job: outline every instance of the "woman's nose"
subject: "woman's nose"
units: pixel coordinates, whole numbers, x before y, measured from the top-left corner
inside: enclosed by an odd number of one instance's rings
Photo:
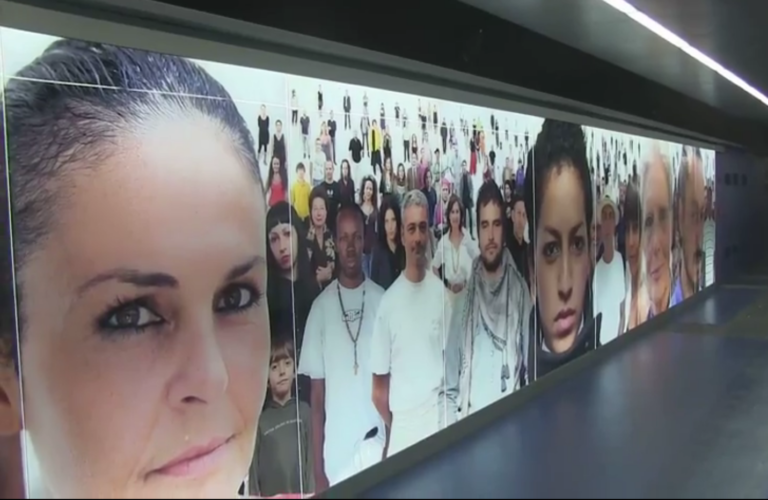
[[[198,319],[194,325],[190,325],[177,333],[173,341],[178,343],[178,365],[171,383],[169,394],[172,404],[186,406],[190,404],[208,404],[214,402],[226,392],[228,385],[228,372],[223,353],[216,334],[214,317]]]

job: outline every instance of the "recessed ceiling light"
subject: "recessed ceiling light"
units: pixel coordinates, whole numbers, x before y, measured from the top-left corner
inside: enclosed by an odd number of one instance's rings
[[[768,98],[758,90],[747,83],[743,79],[724,67],[719,63],[692,46],[687,42],[629,3],[625,0],[602,0],[607,4],[613,7],[654,33],[722,76],[732,83],[762,102],[763,104],[768,105]]]

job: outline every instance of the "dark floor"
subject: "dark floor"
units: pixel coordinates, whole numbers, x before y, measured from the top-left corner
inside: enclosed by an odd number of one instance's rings
[[[652,333],[560,382],[514,412],[400,474],[359,494],[356,498],[662,498],[768,498],[768,288],[768,280],[755,279],[743,286],[721,287],[706,300],[689,309],[660,331]]]

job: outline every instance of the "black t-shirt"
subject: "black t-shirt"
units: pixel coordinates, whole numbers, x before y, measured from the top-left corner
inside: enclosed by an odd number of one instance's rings
[[[322,185],[325,191],[328,202],[327,213],[327,222],[326,224],[335,235],[335,228],[336,218],[341,199],[340,187],[338,181],[334,181],[331,182],[323,181]]]
[[[309,134],[309,130],[310,120],[308,116],[302,116],[300,120],[301,131],[303,135],[307,135]]]
[[[329,130],[329,134],[332,139],[335,139],[335,137],[337,129],[337,124],[335,120],[329,120],[328,123]]]
[[[353,162],[358,163],[360,162],[362,158],[361,154],[363,149],[362,143],[361,143],[360,139],[353,137],[349,144],[349,149]]]

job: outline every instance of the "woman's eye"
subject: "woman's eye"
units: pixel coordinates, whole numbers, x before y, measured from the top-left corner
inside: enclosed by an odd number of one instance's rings
[[[543,248],[543,254],[545,258],[553,258],[558,254],[559,250],[557,243],[551,242],[545,244]]]
[[[236,285],[228,288],[221,293],[216,304],[216,311],[226,313],[238,312],[249,308],[258,302],[259,296],[257,291],[250,287],[242,285]]]
[[[162,324],[164,320],[157,314],[147,307],[142,305],[133,303],[124,305],[109,314],[100,322],[102,327],[113,330],[135,330],[139,331],[155,325]]]
[[[586,239],[581,237],[576,237],[573,243],[573,247],[575,251],[579,252],[583,251],[586,245]]]

